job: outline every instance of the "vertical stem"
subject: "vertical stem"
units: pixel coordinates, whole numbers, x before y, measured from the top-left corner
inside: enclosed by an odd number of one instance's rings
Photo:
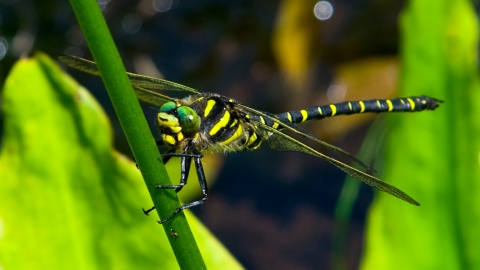
[[[167,218],[180,204],[174,190],[163,190],[155,189],[155,184],[171,185],[168,175],[162,162],[158,160],[159,152],[127,76],[119,55],[97,2],[93,0],[70,0],[71,4],[92,54],[98,66],[100,73],[134,156],[138,164],[152,199],[161,218]],[[179,213],[176,217],[163,225],[168,238],[181,269],[206,269],[205,264],[183,213]],[[169,234],[173,228],[181,237],[174,238]]]

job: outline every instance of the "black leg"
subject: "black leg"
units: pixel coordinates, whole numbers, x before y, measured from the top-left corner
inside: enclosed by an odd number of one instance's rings
[[[188,179],[189,173],[189,169],[191,164],[192,158],[196,158],[200,159],[204,156],[200,153],[196,154],[176,153],[171,150],[162,156],[162,160],[165,165],[172,157],[176,156],[181,157],[181,177],[179,185],[157,185],[156,188],[171,189],[175,189],[176,192],[179,192],[186,184]],[[151,208],[147,210],[142,208],[144,214],[148,216],[149,213],[155,209],[155,205]],[[198,169],[197,172],[198,175]],[[158,140],[157,143],[158,145]],[[202,171],[203,173],[203,168]]]
[[[153,206],[153,207],[147,210],[146,211],[143,207],[142,209],[144,213],[144,214],[148,216],[150,212],[154,210],[155,208],[155,206]]]
[[[187,182],[189,173],[190,166],[191,164],[192,158],[190,157],[181,156],[181,175],[180,184],[178,185],[158,185],[154,186],[157,188],[164,189],[175,189],[175,192],[179,192]]]
[[[161,159],[168,161],[171,157],[176,156],[182,157],[181,158],[181,175],[180,184],[178,185],[157,185],[156,188],[167,189],[175,189],[176,192],[179,192],[186,184],[188,179],[190,166],[191,164],[192,158],[201,158],[204,156],[200,153],[196,154],[187,154],[188,148],[186,148],[184,153],[179,153],[169,152],[161,157],[163,158]]]
[[[201,158],[204,156],[200,153],[201,154],[195,154],[179,153],[169,152],[163,155],[162,154],[162,159],[168,157],[168,159],[175,156],[178,157],[188,157],[197,158]]]
[[[208,198],[208,189],[206,180],[203,168],[200,157],[199,157],[194,158],[196,172],[199,180],[200,186],[203,196],[203,198],[197,201],[191,202],[192,203],[185,204],[176,209],[170,216],[163,220],[157,222],[161,224],[166,222],[172,218],[181,211],[195,206],[203,204]]]
[[[182,157],[181,160],[181,175],[180,184],[175,190],[176,193],[178,193],[187,183],[190,168],[192,159],[191,157]]]
[[[181,158],[181,175],[180,184],[178,185],[157,185],[156,188],[167,189],[174,189],[178,193],[186,184],[188,179],[190,166],[191,164],[192,158],[201,158],[204,156],[200,153],[198,154],[176,153],[172,152],[168,152],[168,153],[162,156],[162,159],[168,161],[171,157],[176,156],[182,157]]]

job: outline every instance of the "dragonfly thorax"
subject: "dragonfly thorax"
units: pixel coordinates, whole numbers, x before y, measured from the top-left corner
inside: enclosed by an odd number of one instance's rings
[[[220,95],[212,93],[203,93],[196,96],[192,96],[179,101],[182,105],[187,105],[197,113],[201,119],[200,131],[192,139],[192,143],[200,151],[206,153],[223,153],[241,150],[254,150],[248,146],[252,143],[252,137],[257,138],[253,126],[248,121],[245,116],[246,114],[236,108],[235,105],[236,101]],[[177,149],[181,148],[181,145],[177,145]]]

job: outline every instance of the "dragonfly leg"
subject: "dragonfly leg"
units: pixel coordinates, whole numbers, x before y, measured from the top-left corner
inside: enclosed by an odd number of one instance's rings
[[[186,157],[197,158],[201,158],[204,156],[201,153],[197,154],[180,153],[169,152],[163,155],[162,154],[162,158],[169,157],[177,156],[178,157]]]
[[[200,186],[203,196],[203,198],[199,200],[186,204],[183,205],[176,209],[170,216],[165,219],[157,222],[160,224],[162,224],[166,222],[171,219],[181,211],[199,205],[203,204],[208,198],[208,190],[207,183],[206,181],[202,163],[201,162],[201,154],[198,154],[198,157],[193,158],[195,163],[196,172],[199,180]]]
[[[188,179],[190,164],[191,166],[192,157],[188,156],[181,156],[181,173],[180,184],[178,185],[158,185],[154,186],[157,188],[164,189],[175,189],[175,192],[179,192],[186,184]],[[168,157],[172,157],[170,156],[164,156],[164,158]]]
[[[148,216],[150,212],[154,210],[155,208],[155,206],[153,206],[153,207],[147,210],[146,211],[143,207],[142,209],[144,213],[144,214]]]
[[[203,156],[202,154],[172,153],[168,153],[164,155],[163,154],[162,158],[164,162],[174,156],[178,156],[181,157],[181,175],[180,184],[178,185],[157,185],[156,188],[169,189],[174,189],[178,193],[186,184],[188,179],[190,166],[191,164],[192,158],[202,158]]]
[[[162,156],[162,159],[168,161],[171,157],[176,156],[182,157],[181,158],[181,175],[180,184],[178,185],[157,185],[156,188],[167,189],[174,189],[178,193],[186,184],[188,179],[190,166],[191,164],[192,158],[196,158],[200,159],[204,156],[200,153],[189,154],[187,153],[188,149],[187,147],[184,152],[185,153],[176,153],[172,151],[169,152]]]

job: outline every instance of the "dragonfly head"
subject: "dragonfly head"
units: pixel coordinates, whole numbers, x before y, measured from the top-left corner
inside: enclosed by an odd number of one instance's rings
[[[157,115],[157,122],[161,130],[164,131],[162,137],[164,140],[164,142],[170,145],[175,145],[177,140],[179,141],[185,137],[183,136],[191,136],[197,133],[200,128],[201,120],[197,113],[191,107],[187,106],[178,106],[174,101],[169,101],[162,106],[159,111]],[[170,135],[174,135],[178,138],[176,140],[173,136],[165,137]],[[167,141],[165,139],[171,139]]]

